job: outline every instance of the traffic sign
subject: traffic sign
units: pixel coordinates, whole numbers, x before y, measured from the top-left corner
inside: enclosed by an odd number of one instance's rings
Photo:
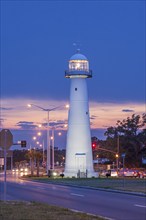
[[[124,158],[126,155],[124,152],[123,154],[120,155]]]
[[[26,147],[26,142],[27,141],[23,140],[21,142],[21,147]]]
[[[9,129],[2,129],[0,133],[0,147],[4,149],[9,149],[13,144],[13,136]]]

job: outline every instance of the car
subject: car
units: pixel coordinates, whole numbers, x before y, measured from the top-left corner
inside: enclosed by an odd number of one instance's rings
[[[112,169],[107,171],[109,172],[109,173],[111,177],[117,177],[118,175],[118,174],[117,170]]]
[[[134,170],[134,175],[132,175],[136,178],[140,178],[140,172],[138,170]]]
[[[111,169],[106,171],[105,172],[105,176],[108,177],[117,177],[118,175],[118,174],[117,170]]]
[[[146,171],[143,171],[142,178],[146,178]]]
[[[140,172],[138,170],[132,169],[134,170],[128,169],[126,170],[124,170],[124,172],[122,176],[124,175],[126,177],[132,177],[139,178],[140,176]],[[122,170],[121,172],[123,172]]]
[[[28,175],[28,168],[20,168],[19,172],[20,174],[20,176],[24,176]]]
[[[144,171],[139,171],[139,177],[142,178],[146,178],[146,170],[142,170]]]
[[[12,174],[18,174],[19,173],[19,169],[17,168],[13,168],[12,170]]]
[[[105,177],[107,172],[106,170],[102,170],[100,173],[101,178],[102,177]]]
[[[124,176],[127,177],[134,177],[134,171],[132,170],[125,170],[124,172]]]

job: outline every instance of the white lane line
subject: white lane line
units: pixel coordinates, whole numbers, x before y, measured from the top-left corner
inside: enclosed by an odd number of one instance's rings
[[[38,186],[35,188],[42,190],[47,190],[45,189],[47,188]]]
[[[80,194],[70,193],[70,195],[81,197],[84,197],[84,195]]]
[[[142,208],[146,208],[146,204],[145,206],[143,205],[136,204],[133,206],[141,207]]]
[[[27,184],[23,182],[18,182],[18,184],[25,185]]]

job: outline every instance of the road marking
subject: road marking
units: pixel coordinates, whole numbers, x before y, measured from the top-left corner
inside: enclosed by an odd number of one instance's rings
[[[18,182],[18,184],[25,185],[27,184],[23,182]]]
[[[139,207],[143,208],[146,208],[146,206],[137,204],[133,205]]]
[[[38,186],[35,188],[42,190],[47,190],[45,189],[47,188]]]
[[[85,196],[81,194],[69,193],[74,196],[84,197]]]

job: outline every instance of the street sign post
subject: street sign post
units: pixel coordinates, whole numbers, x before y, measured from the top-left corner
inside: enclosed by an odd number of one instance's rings
[[[123,189],[125,186],[125,178],[124,171],[125,166],[124,162],[125,164],[125,159],[126,153],[122,153],[121,156],[123,159]]]
[[[7,150],[12,146],[13,142],[13,136],[11,132],[9,131],[11,130],[6,129],[2,129],[0,133],[0,146],[4,151],[4,202],[6,199],[6,173],[7,163],[7,159],[6,154],[7,156]]]

